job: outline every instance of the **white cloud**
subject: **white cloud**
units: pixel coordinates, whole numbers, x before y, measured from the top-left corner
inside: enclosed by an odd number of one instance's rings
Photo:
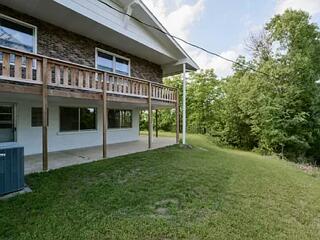
[[[150,9],[157,17],[160,21],[169,31],[171,33],[186,40],[188,40],[191,33],[192,25],[199,20],[205,7],[205,0],[196,0],[191,4],[187,4],[185,0],[143,0]],[[180,43],[203,70],[204,69],[214,68],[216,73],[220,77],[224,77],[232,74],[232,63],[206,53],[198,49],[193,48],[185,44]],[[314,16],[320,14],[320,0],[276,0],[275,13],[282,14],[287,8],[300,9],[307,11]],[[234,60],[241,54],[246,56],[248,55],[242,43],[237,46],[233,47],[219,54],[225,57]],[[251,32],[257,32],[261,31],[263,27],[262,25],[258,25],[247,16],[244,20],[248,34]]]
[[[190,33],[191,27],[195,22],[199,20],[202,13],[204,9],[204,0],[197,0],[192,4],[187,4],[182,0],[157,0],[159,1],[151,0],[142,0],[154,14],[167,29],[170,33],[175,35],[181,38],[187,39]]]
[[[308,12],[312,15],[315,15],[320,14],[320,0],[277,0],[275,12],[278,14],[280,14],[284,12],[287,9],[291,8],[296,10],[300,10],[300,9]]]
[[[192,25],[199,20],[204,9],[205,5],[205,0],[197,0],[192,4],[186,4],[184,0],[143,0],[148,7],[168,30],[171,33],[188,41]],[[178,41],[181,45],[190,55],[197,63],[201,69],[207,69],[214,68],[216,73],[220,77],[224,77],[230,75],[232,72],[232,63],[226,61],[208,54],[201,50],[197,49]],[[235,60],[242,51],[242,45],[237,47],[221,53],[222,56]]]
[[[230,75],[233,73],[232,68],[233,63],[222,59],[218,57],[215,57],[204,52],[200,50],[194,49],[190,49],[189,51],[190,53],[196,60],[199,65],[201,69],[209,69],[213,68],[218,77],[225,77]],[[239,55],[245,55],[244,45],[240,44],[236,47],[230,48],[230,49],[219,54],[222,56],[226,58],[230,59],[234,61],[237,59]]]

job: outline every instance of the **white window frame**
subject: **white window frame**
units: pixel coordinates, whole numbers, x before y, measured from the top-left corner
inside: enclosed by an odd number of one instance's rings
[[[58,133],[61,134],[71,134],[80,133],[93,132],[97,132],[98,130],[98,109],[97,107],[81,106],[59,106],[59,129]],[[61,130],[61,108],[77,108],[78,110],[78,117],[79,119],[78,130],[62,131]],[[96,116],[95,123],[95,127],[97,128],[93,129],[81,130],[80,127],[81,118],[80,117],[80,109],[83,108],[94,108],[95,110]]]
[[[108,72],[113,73],[119,75],[125,76],[127,77],[131,77],[131,59],[114,53],[107,51],[103,49],[95,47],[95,68],[98,69],[98,64],[97,60],[98,56],[98,52],[101,52],[109,55],[113,57],[113,71],[105,71]],[[128,61],[128,69],[129,67],[128,75],[121,74],[116,72],[116,58],[120,58],[125,60]]]
[[[1,13],[0,14],[0,18],[3,18],[7,20],[15,23],[26,27],[34,29],[33,30],[34,43],[33,41],[34,46],[33,53],[36,54],[37,54],[37,44],[38,34],[38,30],[37,26],[30,24],[25,22],[8,16]]]
[[[120,128],[109,128],[109,119],[107,119],[108,123],[108,131],[117,130],[129,130],[134,128],[133,125],[134,120],[133,119],[133,110],[131,109],[125,109],[113,108],[109,108],[111,109],[107,109],[108,113],[108,117],[109,116],[109,112],[110,110],[121,111],[130,111],[131,113],[131,127],[121,127],[121,114],[120,117]]]

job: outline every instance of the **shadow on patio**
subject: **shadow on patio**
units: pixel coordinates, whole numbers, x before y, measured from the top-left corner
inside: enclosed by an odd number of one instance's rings
[[[61,168],[67,166],[91,162],[103,159],[102,158],[102,146],[96,146],[98,147],[93,147],[70,150],[49,153],[49,170]],[[108,145],[108,152],[107,154],[108,158],[125,155],[148,150],[148,136],[140,136],[138,141]],[[42,171],[42,157],[41,153],[36,155],[25,156],[25,174]],[[175,143],[175,138],[169,137],[160,137],[158,138],[153,138],[153,143],[152,149],[156,149],[176,144]]]

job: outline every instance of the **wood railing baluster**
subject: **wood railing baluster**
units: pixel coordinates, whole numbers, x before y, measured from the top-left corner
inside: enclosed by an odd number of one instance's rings
[[[22,60],[21,56],[17,55],[15,55],[15,61],[14,76],[15,78],[20,79],[22,78]]]
[[[42,82],[42,61],[38,60],[36,62],[36,81],[38,82]],[[15,64],[15,69],[17,66],[17,64]],[[21,66],[20,68],[20,74],[21,72]]]
[[[76,69],[75,68],[71,68],[71,85],[72,87],[76,87]]]
[[[55,65],[54,70],[55,68],[55,84],[58,86],[62,85],[61,84],[61,67],[59,65]]]
[[[63,67],[63,78],[61,84],[61,85],[66,86],[70,85],[69,84],[69,68],[67,67]]]
[[[2,70],[2,75],[6,77],[10,77],[10,54],[6,53],[3,53],[3,57]]]
[[[52,84],[53,83],[52,80],[52,64],[48,62],[47,65],[46,72],[47,70],[47,76],[48,82],[47,80],[48,84]]]
[[[33,70],[32,65],[32,59],[28,57],[26,59],[26,79],[28,80],[32,80],[32,68]]]
[[[85,88],[89,88],[89,81],[90,79],[89,72],[85,71],[84,74],[84,86]]]
[[[176,94],[178,94],[174,88],[167,87],[155,82],[151,82],[146,80],[124,76],[114,73],[106,73],[102,71],[85,66],[52,58],[47,58],[47,85],[79,89],[80,90],[88,90],[96,92],[102,92],[105,80],[106,90],[114,94],[129,95],[148,98],[151,93],[151,98],[162,101],[177,102]],[[0,51],[2,55],[2,77],[8,77],[9,80],[27,82],[40,84],[43,83],[42,74],[44,56],[31,53],[24,52],[17,50],[0,47]]]
[[[79,88],[83,88],[84,73],[84,72],[80,70],[78,73],[78,86]]]

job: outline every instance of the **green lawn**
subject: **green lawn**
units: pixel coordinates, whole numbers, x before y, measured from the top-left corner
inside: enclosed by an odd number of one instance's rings
[[[320,179],[304,172],[294,165],[287,162],[246,152],[222,149],[214,146],[202,136],[191,136],[189,142],[195,146],[191,149],[185,149],[175,146],[160,150],[156,150],[57,170],[48,173],[28,175],[27,182],[33,190],[31,194],[22,195],[5,202],[0,202],[0,239],[160,239],[313,239],[320,239]]]

